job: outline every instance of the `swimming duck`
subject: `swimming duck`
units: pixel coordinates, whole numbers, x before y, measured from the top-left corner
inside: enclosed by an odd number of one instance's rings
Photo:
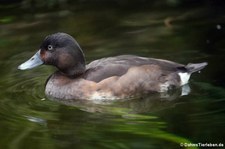
[[[60,99],[74,99],[97,100],[101,99],[108,100],[127,98],[136,96],[140,96],[143,94],[157,92],[166,92],[173,88],[177,88],[187,84],[192,73],[199,71],[204,68],[207,64],[206,62],[194,64],[185,65],[162,59],[149,58],[131,55],[123,55],[99,59],[92,62],[86,65],[83,51],[75,39],[67,33],[56,33],[47,36],[42,43],[36,54],[27,61],[18,66],[18,69],[24,70],[33,68],[43,64],[55,66],[58,70],[49,77],[46,83],[45,90],[45,94],[48,96]]]

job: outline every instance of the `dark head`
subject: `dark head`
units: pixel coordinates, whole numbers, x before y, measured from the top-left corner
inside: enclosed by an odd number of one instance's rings
[[[77,76],[84,73],[85,69],[85,61],[83,52],[79,45],[73,37],[65,33],[56,33],[46,37],[42,43],[38,52],[30,59],[24,63],[19,66],[18,69],[24,70],[33,68],[42,64],[51,65],[55,66],[63,73],[69,76]]]

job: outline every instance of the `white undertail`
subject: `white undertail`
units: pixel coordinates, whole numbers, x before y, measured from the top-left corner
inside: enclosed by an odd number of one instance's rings
[[[180,76],[180,81],[181,79],[180,84],[182,86],[188,83],[190,78],[191,74],[186,72],[185,73],[181,73],[181,72],[177,74]]]

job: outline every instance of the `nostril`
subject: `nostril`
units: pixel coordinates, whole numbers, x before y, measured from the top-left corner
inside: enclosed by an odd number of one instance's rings
[[[31,60],[34,60],[34,57],[32,57]]]

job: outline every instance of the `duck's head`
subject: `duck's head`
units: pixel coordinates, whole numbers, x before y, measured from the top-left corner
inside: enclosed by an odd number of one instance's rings
[[[81,74],[84,73],[85,69],[85,59],[82,50],[79,45],[73,37],[65,33],[56,33],[46,37],[42,43],[37,53],[28,60],[17,67],[21,70],[31,69],[38,66],[43,64],[56,66],[59,70],[61,72],[69,76],[76,76]]]

